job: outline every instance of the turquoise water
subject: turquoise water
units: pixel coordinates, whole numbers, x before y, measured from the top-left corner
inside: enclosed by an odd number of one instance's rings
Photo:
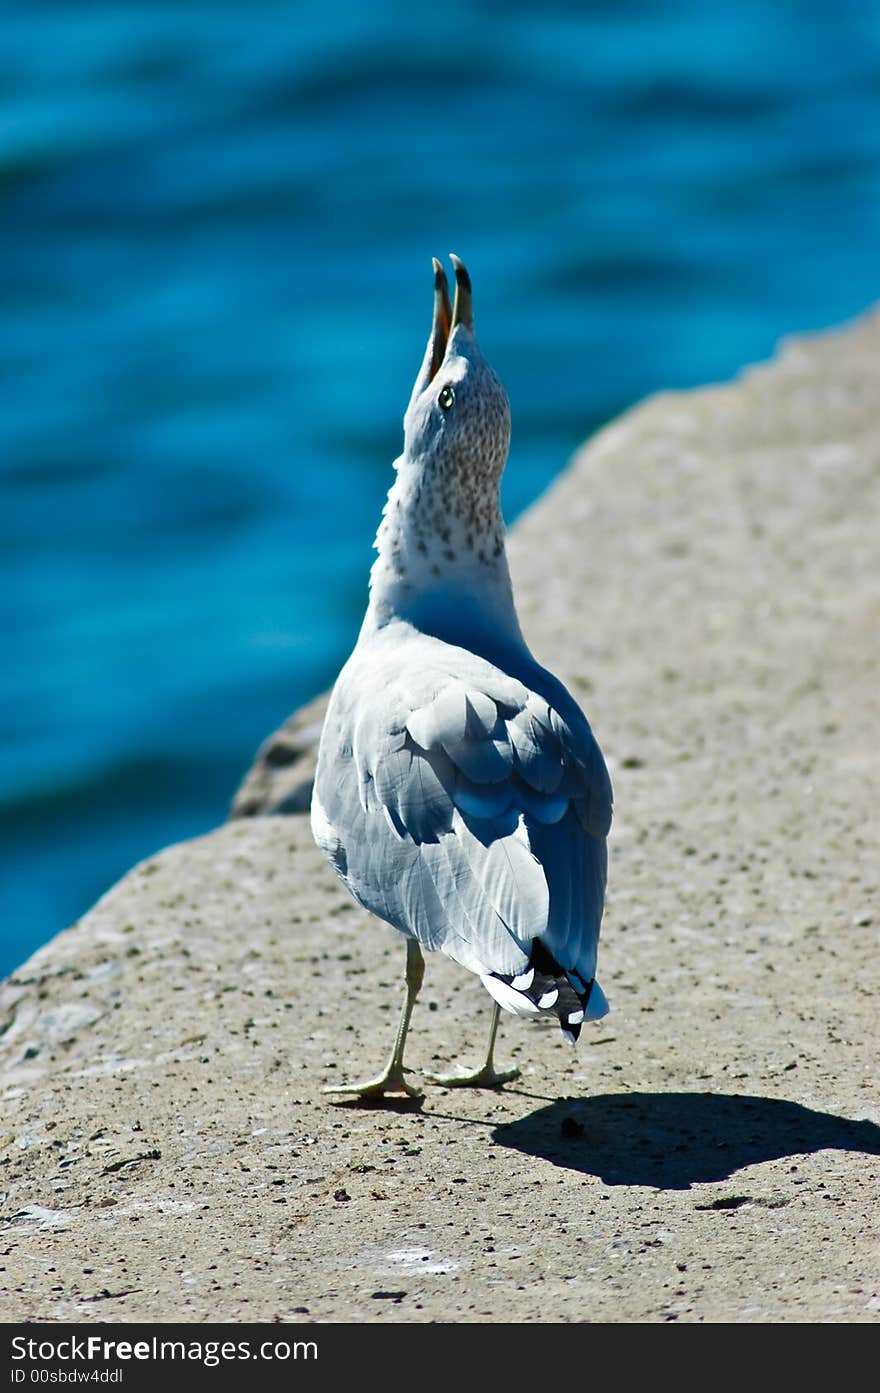
[[[590,430],[651,390],[721,379],[770,352],[780,334],[835,324],[877,298],[880,233],[880,7],[870,3],[451,3],[438,9],[380,0],[367,4],[77,4],[8,6],[0,40],[0,287],[0,625],[5,663],[0,728],[0,972],[75,918],[137,858],[217,824],[261,737],[332,679],[352,643],[362,613],[372,537],[401,437],[400,421],[430,325],[432,254],[461,253],[473,274],[478,332],[513,401],[514,443],[504,491],[509,519],[539,494]]]

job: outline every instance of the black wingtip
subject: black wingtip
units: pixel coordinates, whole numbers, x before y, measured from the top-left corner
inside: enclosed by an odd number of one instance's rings
[[[521,973],[513,975],[493,974],[541,1009],[553,1011],[557,1016],[562,1033],[574,1044],[578,1040],[593,986],[593,980],[585,982],[578,974],[564,970],[539,938],[533,940],[528,967]],[[513,987],[514,980],[524,978],[531,971],[531,981],[526,985]],[[541,1008],[541,1000],[548,997],[552,998]],[[571,980],[577,977],[577,985]]]

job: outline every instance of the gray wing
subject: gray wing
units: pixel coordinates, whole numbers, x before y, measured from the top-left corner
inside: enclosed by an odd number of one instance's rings
[[[593,977],[605,886],[605,841],[611,817],[611,788],[605,765],[587,722],[566,691],[552,680],[555,706],[524,683],[469,652],[409,631],[409,637],[356,650],[340,677],[327,716],[318,767],[313,822],[316,836],[357,899],[375,914],[479,974],[522,972],[534,938],[540,938],[560,965],[588,981]]]

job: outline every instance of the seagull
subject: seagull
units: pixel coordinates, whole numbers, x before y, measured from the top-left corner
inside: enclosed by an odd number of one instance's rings
[[[525,1017],[555,1017],[568,1041],[576,1042],[583,1022],[604,1017],[609,1005],[594,975],[605,890],[612,792],[605,761],[585,716],[564,685],[533,658],[518,623],[506,554],[499,488],[511,436],[507,393],[479,350],[474,334],[471,279],[460,259],[452,255],[456,295],[451,305],[445,270],[434,258],[434,324],[404,420],[404,446],[377,533],[366,614],[357,642],[331,693],[321,739],[311,810],[313,838],[357,902],[406,937],[405,1003],[390,1058],[377,1077],[324,1090],[368,1100],[401,1094],[418,1100],[424,1093],[405,1078],[404,1045],[424,972],[423,950],[438,950],[478,977],[494,1002],[486,1059],[477,1071],[427,1077],[444,1086],[500,1087],[520,1072],[495,1070],[494,1053],[500,1009]]]

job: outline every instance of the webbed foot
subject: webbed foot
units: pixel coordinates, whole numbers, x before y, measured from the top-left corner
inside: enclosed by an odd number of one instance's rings
[[[347,1095],[369,1101],[387,1096],[406,1097],[416,1100],[421,1100],[425,1097],[423,1091],[409,1083],[405,1078],[403,1068],[388,1068],[375,1079],[355,1083],[327,1086],[321,1090],[326,1095]]]

